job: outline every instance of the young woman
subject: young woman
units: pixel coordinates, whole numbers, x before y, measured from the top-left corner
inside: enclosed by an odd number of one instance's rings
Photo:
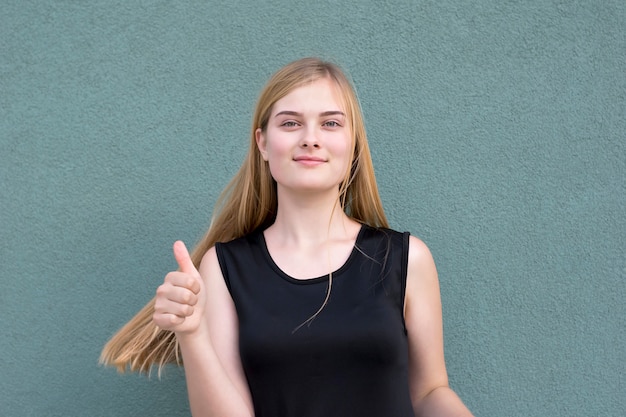
[[[315,58],[306,58],[286,65],[269,80],[256,106],[248,158],[223,194],[208,232],[191,256],[181,241],[174,244],[174,254],[180,270],[167,274],[154,299],[105,346],[101,360],[124,370],[150,371],[151,366],[183,361],[193,416],[335,416],[472,416],[448,385],[443,349],[442,318],[437,272],[429,249],[417,238],[388,229],[378,193],[359,104],[350,83],[338,67]]]

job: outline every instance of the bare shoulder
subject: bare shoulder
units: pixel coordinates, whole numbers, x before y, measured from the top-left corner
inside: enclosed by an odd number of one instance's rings
[[[429,248],[423,241],[416,237],[411,236],[409,242],[409,249],[407,271],[407,276],[405,302],[405,307],[414,306],[419,306],[424,307],[432,303],[438,304],[439,296],[439,284],[437,271],[433,257]]]
[[[217,262],[217,254],[215,246],[211,246],[205,253],[202,258],[201,263],[201,265],[204,264]]]
[[[222,308],[222,311],[231,310],[232,300],[224,278],[217,254],[216,248],[213,246],[204,254],[198,270],[207,290],[207,298],[209,302],[206,309],[210,312],[217,306],[217,311]]]
[[[217,276],[219,279],[222,275],[219,263],[215,246],[211,246],[203,256],[200,263],[198,270],[204,281],[207,282],[207,280],[212,279]]]
[[[236,353],[237,327],[237,319],[236,310],[231,296],[223,276],[215,247],[211,247],[205,254],[202,259],[199,270],[206,289],[206,308],[205,318],[215,350],[222,359],[230,361],[237,357]]]
[[[409,236],[409,243],[408,266],[408,278],[415,278],[415,275],[422,276],[426,273],[430,275],[436,272],[435,264],[430,250],[424,242],[415,236]]]

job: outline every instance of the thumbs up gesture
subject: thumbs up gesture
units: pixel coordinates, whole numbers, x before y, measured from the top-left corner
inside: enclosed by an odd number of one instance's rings
[[[198,329],[204,312],[204,306],[206,299],[203,280],[191,259],[187,249],[182,241],[176,241],[173,250],[175,258],[179,266],[179,270],[168,273],[165,278],[163,284],[158,287],[156,294],[153,321],[159,328],[180,333],[192,333]]]

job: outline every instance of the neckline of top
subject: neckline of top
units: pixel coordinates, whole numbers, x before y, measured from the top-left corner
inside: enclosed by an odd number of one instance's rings
[[[259,241],[264,255],[272,269],[282,278],[291,283],[304,285],[328,282],[330,273],[318,277],[308,278],[294,278],[285,272],[276,264],[269,251],[263,231],[258,232],[259,237]],[[366,224],[361,224],[351,251],[345,262],[338,268],[332,272],[332,276],[336,277],[342,274],[348,267],[359,251],[358,247],[362,240],[364,232],[366,228]]]

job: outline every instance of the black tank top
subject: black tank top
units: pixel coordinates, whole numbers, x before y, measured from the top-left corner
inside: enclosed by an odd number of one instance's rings
[[[408,249],[408,235],[386,229],[377,229],[364,225],[359,232],[355,246],[345,264],[332,274],[332,288],[328,303],[311,323],[297,328],[319,309],[327,292],[328,276],[304,280],[294,279],[279,269],[268,253],[262,230],[227,243],[216,244],[217,256],[228,288],[235,304],[239,321],[239,346],[242,363],[252,395],[256,417],[413,417],[409,391],[407,335],[403,315]],[[326,255],[320,255],[320,262],[324,262]]]

